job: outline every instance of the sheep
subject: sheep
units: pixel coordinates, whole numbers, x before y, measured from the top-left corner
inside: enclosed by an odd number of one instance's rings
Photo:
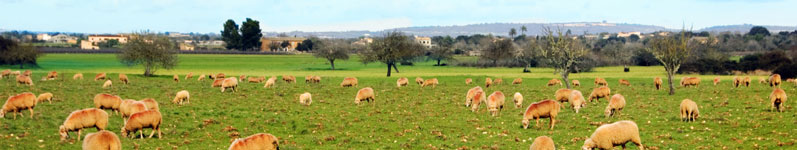
[[[282,78],[282,80],[286,82],[287,83],[295,83],[296,81],[295,76],[287,75],[283,75]]]
[[[224,80],[223,78],[216,78],[213,82],[211,87],[221,87]]]
[[[588,99],[590,103],[591,102],[592,102],[594,98],[594,100],[599,101],[599,99],[604,97],[608,98],[611,92],[610,88],[606,86],[600,86],[602,87],[595,88],[591,93]]]
[[[748,76],[744,77],[744,78],[742,82],[746,87],[750,87],[749,86],[751,82],[751,78]]]
[[[662,86],[663,81],[662,78],[658,77],[655,77],[654,80],[654,85],[656,89],[656,90],[660,90]]]
[[[540,136],[536,138],[535,138],[533,142],[530,147],[530,150],[555,150],[555,147],[553,139],[547,136]]]
[[[17,114],[19,114],[24,117],[24,116],[21,111],[26,109],[30,111],[30,117],[32,120],[34,113],[34,108],[36,105],[36,96],[32,93],[28,92],[24,92],[24,93],[19,94],[9,97],[5,103],[0,110],[0,118],[4,118],[5,114],[10,112],[14,112],[14,118],[12,119],[16,119]]]
[[[608,86],[608,82],[604,79],[599,77],[596,77],[594,83],[597,86]]]
[[[32,80],[30,76],[20,75],[19,74],[16,78],[17,83],[19,84],[31,86],[34,85]]]
[[[81,137],[82,129],[86,128],[90,128],[94,127],[99,131],[105,130],[108,124],[108,113],[100,109],[94,108],[88,108],[86,109],[78,110],[71,112],[65,120],[62,125],[59,126],[59,132],[61,141],[65,140],[69,137],[68,132],[74,131],[78,131],[78,142]]]
[[[15,76],[17,76],[21,74],[20,71],[14,71],[10,73],[10,75]]]
[[[503,78],[497,78],[493,80],[493,84],[497,85],[501,84],[503,80],[501,79]]]
[[[621,145],[625,150],[625,143],[631,142],[638,146],[640,149],[644,149],[639,134],[639,129],[637,124],[632,121],[624,120],[609,124],[602,125],[596,129],[592,135],[587,139],[586,139],[582,148],[584,150],[596,148],[603,149],[613,149],[614,146]]]
[[[397,78],[396,85],[397,83],[397,87],[407,86],[408,84],[408,78],[402,77],[398,79]]]
[[[715,86],[719,84],[721,80],[719,77],[715,77],[713,80],[713,83]]]
[[[299,100],[300,98],[300,104],[307,106],[311,105],[312,101],[312,97],[310,93],[308,92],[304,92],[306,93],[301,94]]]
[[[424,79],[420,77],[416,77],[416,79],[415,80],[418,85],[422,85],[424,81]]]
[[[119,80],[125,84],[128,84],[129,82],[129,81],[128,77],[124,74],[120,73],[119,76]]]
[[[159,140],[162,136],[162,133],[160,129],[160,126],[162,122],[162,116],[160,112],[156,110],[149,110],[145,111],[136,113],[129,117],[126,123],[124,123],[124,127],[121,129],[122,137],[128,137],[128,135],[131,131],[134,135],[136,131],[139,131],[142,140],[144,138],[143,131],[144,128],[151,128],[153,130],[148,138],[152,138],[156,130],[158,132],[158,136]]]
[[[234,77],[229,77],[231,78],[227,78],[222,82],[221,91],[222,92],[223,92],[228,88],[232,89],[233,93],[234,92],[237,90],[238,84],[238,80]]]
[[[73,76],[73,80],[78,80],[78,79],[82,80],[83,78],[83,74],[82,73],[78,73],[74,75]]]
[[[112,88],[112,81],[110,80],[105,80],[107,81],[103,83],[102,88]]]
[[[630,82],[628,80],[624,79],[619,79],[618,81],[620,85],[630,86]]]
[[[320,83],[321,81],[321,77],[319,76],[313,76],[312,80],[311,81],[311,82],[316,83]]]
[[[117,113],[119,112],[119,108],[122,101],[122,100],[119,96],[103,93],[95,95],[95,96],[93,100],[95,105],[95,108],[102,109],[110,109],[116,112]]]
[[[562,85],[561,81],[558,79],[555,78],[550,80],[549,81],[547,84],[547,86],[553,86],[557,84]]]
[[[488,98],[486,102],[488,109],[490,112],[492,116],[497,116],[500,112],[502,109],[505,102],[505,95],[500,91],[496,91],[494,92],[488,96]]]
[[[522,84],[522,78],[517,78],[513,80],[512,84]]]
[[[245,138],[240,138],[233,141],[228,150],[279,150],[279,143],[278,138],[270,134],[264,133],[259,133]]]
[[[493,83],[492,79],[490,78],[486,78],[485,81],[485,88],[489,88]]]
[[[576,113],[578,113],[580,109],[586,106],[586,102],[584,99],[582,92],[581,92],[577,90],[572,90],[572,91],[569,97],[568,102],[569,102],[571,107],[575,110]]]
[[[31,76],[32,75],[32,71],[30,70],[25,70],[22,75],[27,76]]]
[[[46,77],[47,80],[54,80],[58,77],[58,73],[56,71],[52,71],[48,73]]]
[[[216,74],[214,77],[213,75],[213,79],[220,79],[218,78],[223,79],[227,76],[223,73],[220,73]]]
[[[352,86],[356,87],[358,85],[358,81],[357,78],[353,77],[347,77],[341,82],[340,86],[343,87],[352,87]]]
[[[558,89],[555,93],[555,100],[559,101],[560,102],[567,102],[569,99],[570,94],[571,96],[572,91],[571,89],[561,88],[563,89]]]
[[[120,105],[120,113],[122,118],[124,119],[128,118],[134,114],[140,112],[142,112],[148,110],[146,105],[145,103],[134,100],[129,100],[131,99],[127,100],[124,100]]]
[[[374,90],[372,88],[369,87],[363,88],[358,91],[356,96],[355,99],[355,104],[358,104],[363,100],[370,102],[372,100],[376,101],[375,100]]]
[[[784,90],[781,89],[776,87],[770,95],[769,97],[771,102],[770,102],[773,109],[775,111],[783,112],[785,107],[784,105],[787,100],[787,96]]]
[[[680,104],[680,117],[682,121],[694,121],[698,118],[699,114],[699,112],[698,105],[693,101],[689,99],[684,99]]]
[[[244,80],[244,78],[245,80],[247,76],[245,75],[240,75],[238,79],[240,81],[238,82],[243,82]]]
[[[466,78],[465,82],[467,86],[468,85],[469,85],[473,82],[471,78]]]
[[[85,150],[122,150],[121,146],[122,146],[121,142],[117,135],[112,132],[103,130],[98,132],[87,134],[82,145],[82,149]]]
[[[190,72],[188,73],[187,73],[184,79],[187,80],[193,78],[193,74],[194,73]]]
[[[578,80],[571,80],[572,85],[576,87],[580,86],[580,81]]]
[[[206,76],[205,74],[201,74],[197,79],[197,81],[203,81]]]
[[[701,81],[700,78],[696,77],[683,77],[680,84],[684,87],[690,87],[688,86],[698,87]]]
[[[772,87],[779,86],[781,83],[781,76],[778,74],[774,74],[769,77],[769,85]]]
[[[53,94],[49,92],[45,92],[47,93],[40,94],[37,98],[36,103],[41,102],[45,100],[46,100],[51,104],[52,102]]]
[[[184,90],[177,92],[175,97],[172,102],[175,103],[182,105],[185,101],[185,103],[190,103],[190,96],[188,91],[187,90]]]
[[[272,77],[270,78],[265,82],[264,86],[265,88],[269,88],[273,86],[274,86],[274,85],[276,81],[276,77]]]
[[[468,92],[466,94],[466,98],[465,105],[466,107],[470,107],[471,104],[476,97],[477,92],[484,92],[482,88],[478,86],[477,86],[468,90]],[[483,97],[486,95],[482,94],[481,96]],[[480,98],[480,100],[482,99],[486,99],[484,98]]]
[[[523,97],[521,93],[517,92],[513,95],[513,100],[515,104],[515,108],[518,108],[522,107]]]
[[[248,77],[247,80],[249,83],[260,83],[266,80],[265,77],[266,76],[262,76],[260,77]]]
[[[174,76],[173,74],[173,81],[177,83],[179,83],[179,77],[176,73]]]
[[[5,69],[7,70],[3,70],[1,74],[0,72],[0,77],[4,78],[10,76],[11,72],[11,70],[9,69]]]
[[[95,75],[94,81],[104,80],[108,79],[106,77],[106,73],[97,73],[99,74]]]
[[[535,102],[528,106],[523,115],[522,124],[524,129],[528,128],[531,118],[536,120],[535,126],[539,126],[539,122],[540,118],[550,118],[550,129],[552,130],[555,125],[555,119],[559,112],[561,107],[559,103],[554,100],[541,100],[543,101]]]
[[[159,110],[159,105],[155,99],[151,98],[146,98],[138,101],[141,102],[145,104],[147,108],[147,110]]]
[[[423,87],[432,86],[433,88],[436,87],[437,83],[438,85],[438,79],[436,78],[431,78],[433,79],[428,79],[424,81],[421,87]]]
[[[471,104],[471,111],[473,112],[477,112],[479,108],[481,103],[486,100],[486,93],[479,88],[479,90],[475,91],[473,95],[472,100],[470,104]]]
[[[758,80],[760,84],[765,84],[769,82],[763,77],[759,77],[759,80]]]
[[[623,109],[626,104],[626,101],[624,97],[620,94],[614,94],[609,101],[609,102],[604,112],[606,117],[610,117],[613,116],[618,113]]]

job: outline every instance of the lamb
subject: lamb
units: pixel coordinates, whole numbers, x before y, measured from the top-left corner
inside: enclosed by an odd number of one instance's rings
[[[83,74],[82,73],[78,73],[74,75],[73,76],[73,80],[78,80],[78,79],[82,80],[83,78]]]
[[[720,83],[721,79],[719,77],[715,77],[713,80],[713,83],[715,86]]]
[[[486,78],[485,81],[485,87],[488,88],[493,84],[493,82],[491,78]]]
[[[120,105],[120,110],[121,116],[124,120],[125,119],[131,116],[136,113],[141,112],[148,110],[147,107],[145,103],[134,100],[124,100]]]
[[[31,86],[34,85],[32,80],[30,76],[20,75],[19,74],[16,78],[17,83],[19,84]]]
[[[197,79],[197,81],[203,81],[206,76],[205,74],[201,74]]]
[[[472,100],[470,104],[471,104],[471,111],[473,112],[477,112],[479,108],[481,103],[486,100],[486,93],[479,88],[479,90],[475,91],[473,95]]]
[[[530,147],[530,150],[555,150],[555,147],[553,139],[547,136],[540,136],[536,138],[535,138],[533,142]]]
[[[320,83],[321,79],[321,77],[319,76],[313,76],[312,80],[310,80],[314,83]]]
[[[567,102],[569,101],[569,97],[571,94],[573,90],[568,89],[564,88],[560,89],[558,89],[555,93],[555,100],[559,101],[560,102]]]
[[[630,82],[628,80],[624,79],[619,79],[618,81],[620,85],[630,86]]]
[[[438,79],[436,78],[431,78],[433,79],[428,79],[424,81],[421,87],[423,87],[432,86],[433,88],[436,87],[437,83],[438,85]]]
[[[490,112],[492,116],[497,116],[500,112],[502,109],[505,102],[505,95],[500,91],[496,91],[494,92],[488,96],[488,98],[486,102],[488,109]]]
[[[699,114],[699,112],[698,105],[693,101],[689,99],[684,99],[680,104],[680,117],[682,121],[694,121],[698,118]]]
[[[272,77],[270,78],[265,82],[264,86],[265,88],[269,88],[273,86],[274,86],[274,85],[276,81],[276,77]]]
[[[663,81],[660,77],[655,77],[654,79],[654,83],[656,90],[660,90],[662,85]]]
[[[550,118],[550,129],[552,130],[555,125],[555,119],[559,112],[561,107],[559,103],[553,100],[545,100],[536,102],[529,105],[523,115],[522,124],[524,129],[528,128],[531,118],[536,120],[535,126],[539,126],[539,122],[540,118]]]
[[[158,136],[159,140],[162,136],[162,133],[160,129],[160,126],[162,122],[162,116],[160,112],[156,110],[149,110],[133,114],[124,125],[125,126],[121,129],[122,137],[128,137],[128,135],[131,131],[134,135],[136,131],[139,131],[142,140],[144,138],[143,131],[144,128],[152,128],[153,130],[148,138],[152,138],[156,130],[158,132]]]
[[[231,78],[227,78],[222,82],[221,91],[222,92],[224,92],[227,88],[231,88],[234,93],[237,89],[238,85],[238,80],[234,77],[229,77]]]
[[[623,109],[626,104],[626,101],[624,97],[620,94],[616,94],[612,96],[604,112],[606,117],[610,117],[613,116],[618,113]]]
[[[465,81],[466,85],[469,85],[473,82],[471,78],[467,78]]]
[[[95,76],[94,81],[104,80],[108,79],[106,77],[106,73],[99,73]]]
[[[348,77],[344,78],[344,79],[340,85],[342,87],[352,87],[352,86],[356,87],[358,84],[357,78],[351,77]]]
[[[296,81],[295,76],[285,75],[283,75],[282,78],[282,80],[286,82],[287,83],[295,83]]]
[[[112,132],[103,130],[98,132],[87,134],[82,145],[82,149],[85,150],[122,150],[121,146],[122,146],[121,142],[117,135]]]
[[[484,92],[482,88],[478,86],[477,86],[468,90],[467,95],[466,93],[466,97],[465,106],[469,108],[474,99],[478,98],[476,96],[477,92]],[[482,94],[480,96],[484,97],[486,95]],[[480,100],[483,99],[487,99],[485,98],[480,98]]]
[[[190,96],[188,91],[187,90],[184,90],[177,92],[175,97],[173,101],[173,103],[176,103],[181,105],[184,103],[182,102],[189,103],[190,103]]]
[[[110,109],[118,113],[120,105],[122,101],[122,100],[119,96],[103,93],[95,95],[94,100],[95,108],[102,109]]]
[[[418,85],[422,85],[424,81],[424,79],[420,77],[416,77],[416,79],[415,80]]]
[[[120,73],[119,76],[119,80],[123,82],[124,84],[128,84],[129,82],[129,81],[128,77],[124,74]]]
[[[213,82],[211,87],[221,87],[224,80],[223,78],[216,78]]]
[[[750,87],[749,86],[751,82],[751,79],[748,75],[747,77],[744,77],[743,82],[743,83],[746,87]]]
[[[102,86],[102,88],[111,88],[112,86],[112,81],[110,80],[106,80]]]
[[[774,74],[769,77],[769,85],[772,87],[779,86],[781,83],[781,76],[778,74]]]
[[[260,76],[262,77],[248,77],[247,80],[249,83],[260,83],[266,80],[264,76]]]
[[[355,99],[355,104],[359,104],[360,102],[364,100],[369,102],[373,100],[375,100],[374,91],[372,88],[368,87],[364,88],[363,88],[358,91],[356,96]]]
[[[0,72],[0,77],[4,78],[10,76],[11,72],[11,70],[9,69],[5,69],[7,70],[3,70],[1,74]]]
[[[577,90],[572,90],[572,91],[568,100],[568,103],[569,101],[571,107],[578,113],[580,109],[586,106],[586,102],[584,99],[582,92],[581,92]]]
[[[179,83],[179,77],[176,73],[174,76],[173,74],[173,80],[177,83]]]
[[[554,79],[556,78],[549,80],[549,83],[548,81],[547,86],[552,86],[557,84],[562,85],[561,81],[558,79]]]
[[[770,102],[773,109],[775,111],[783,112],[785,107],[784,105],[787,100],[787,96],[785,91],[781,89],[776,87],[770,95],[769,97],[771,102]]]
[[[193,74],[194,73],[190,72],[187,74],[186,75],[184,79],[187,80],[193,78]]]
[[[237,139],[233,141],[228,150],[279,150],[279,143],[278,138],[270,134],[264,133],[260,133],[258,134],[252,135],[248,137],[244,138]]]
[[[141,102],[145,104],[147,108],[147,110],[159,110],[159,105],[155,99],[151,98],[146,98],[138,101]]]
[[[577,87],[580,86],[580,81],[578,80],[571,80],[572,85]]]
[[[407,86],[408,84],[408,79],[404,77],[400,77],[402,78],[397,79],[396,83],[397,85],[397,87]]]
[[[26,109],[30,111],[30,117],[32,120],[34,113],[34,108],[36,105],[36,96],[32,93],[28,92],[24,92],[24,93],[19,94],[9,97],[5,103],[0,110],[0,118],[4,118],[5,114],[11,112],[15,112],[14,114],[14,118],[12,119],[16,119],[16,115],[19,114],[24,117],[24,116],[21,111]]]
[[[513,80],[512,84],[522,84],[522,78],[517,78]]]
[[[69,116],[65,120],[62,125],[59,126],[59,133],[61,137],[61,141],[65,140],[69,137],[68,132],[73,131],[78,131],[78,141],[80,140],[82,129],[86,128],[90,128],[94,127],[99,131],[105,130],[108,124],[108,114],[104,111],[100,109],[92,108],[88,108],[86,109],[78,110],[71,112]]]
[[[513,97],[513,100],[515,104],[515,108],[519,108],[522,107],[523,97],[521,93],[517,92],[516,92]]]
[[[49,92],[45,92],[47,93],[40,94],[37,98],[36,103],[46,100],[51,104],[53,96],[53,94]]]
[[[56,71],[52,71],[48,73],[46,77],[47,80],[54,80],[58,77],[58,73]]]
[[[599,77],[596,77],[594,83],[597,86],[608,86],[608,82],[604,79]]]
[[[588,99],[590,103],[591,102],[592,102],[594,98],[594,100],[599,101],[599,99],[604,97],[608,98],[611,92],[610,88],[606,86],[600,86],[602,87],[595,88],[591,93]]]
[[[300,104],[307,106],[309,106],[312,102],[312,97],[310,93],[308,92],[304,92],[306,93],[301,94],[299,100],[300,98]]]
[[[497,78],[493,80],[493,82],[496,86],[497,85],[501,84],[503,80],[501,79],[503,78]]]
[[[582,148],[584,150],[596,148],[603,149],[613,149],[614,146],[621,145],[625,150],[625,143],[631,142],[638,146],[640,149],[644,149],[639,134],[639,129],[636,123],[632,121],[624,120],[625,121],[620,121],[610,124],[606,124],[599,127],[593,133],[590,138],[586,139]]]

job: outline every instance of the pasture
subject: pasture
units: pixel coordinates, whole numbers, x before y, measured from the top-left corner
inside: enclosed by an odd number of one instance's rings
[[[752,76],[753,82],[750,87],[732,88],[730,76],[722,76],[722,82],[715,86],[710,83],[715,76],[701,75],[702,83],[698,88],[677,87],[676,95],[669,96],[666,89],[654,90],[653,77],[666,78],[662,67],[632,67],[629,73],[622,72],[622,67],[597,67],[594,72],[571,74],[571,79],[581,80],[582,86],[573,88],[583,92],[586,98],[592,90],[594,77],[603,77],[608,81],[613,94],[619,93],[625,96],[627,104],[618,117],[605,118],[603,111],[607,104],[606,99],[589,103],[577,113],[567,107],[560,112],[554,130],[547,129],[548,119],[542,119],[539,127],[521,128],[522,111],[531,103],[545,99],[552,99],[556,90],[565,86],[544,86],[550,78],[560,78],[549,68],[533,68],[531,73],[521,73],[522,68],[472,68],[449,66],[435,67],[429,62],[417,63],[413,66],[399,66],[400,73],[394,73],[392,77],[385,77],[386,66],[375,63],[364,65],[354,57],[349,61],[336,61],[336,70],[327,70],[326,61],[307,55],[180,55],[180,64],[172,70],[158,70],[159,77],[143,77],[141,67],[129,68],[121,64],[111,54],[47,54],[39,59],[40,68],[33,69],[34,87],[17,85],[12,78],[0,79],[0,100],[21,92],[45,93],[52,92],[55,97],[53,103],[41,102],[36,106],[34,118],[30,119],[27,111],[15,120],[8,114],[0,120],[0,148],[5,149],[79,149],[81,143],[76,140],[75,133],[70,133],[71,138],[64,142],[59,141],[58,127],[71,111],[93,107],[92,98],[99,93],[111,93],[127,99],[155,98],[159,103],[163,118],[163,138],[122,138],[123,149],[227,149],[233,139],[259,133],[269,133],[279,137],[280,149],[527,149],[535,137],[544,135],[553,138],[558,149],[578,149],[599,125],[622,120],[633,120],[639,125],[642,142],[648,149],[796,149],[797,117],[794,100],[786,101],[785,113],[771,112],[768,97],[773,88],[757,82],[758,76]],[[503,91],[507,96],[507,103],[498,117],[491,117],[484,104],[475,114],[464,106],[466,91],[475,86],[484,86],[485,77],[502,78],[504,83],[486,88],[484,92]],[[220,72],[233,76],[273,76],[292,75],[297,77],[297,83],[278,82],[274,88],[264,88],[262,83],[241,83],[237,92],[219,92],[219,88],[210,88],[212,80],[196,81],[199,75]],[[681,122],[678,115],[679,103],[686,98],[694,100],[700,107],[700,116],[696,122]],[[377,100],[357,105],[353,103],[358,88],[374,87]],[[438,78],[440,83],[436,88],[422,88],[413,82],[414,77]],[[187,89],[191,94],[191,103],[183,105],[171,104],[176,92]],[[103,90],[101,81],[91,81],[95,74],[106,71],[114,83],[112,88]],[[120,116],[111,112],[108,130],[119,135],[123,122]],[[345,76],[358,77],[360,86],[346,88],[338,86]],[[513,108],[511,96],[515,92],[523,93],[525,101],[522,108]],[[313,102],[310,106],[299,105],[298,96],[305,92],[312,92]],[[322,77],[321,84],[303,83],[304,75],[318,75]],[[51,81],[38,81],[51,70],[59,71],[59,79]],[[410,86],[397,88],[395,83],[398,77],[406,77],[411,80]],[[790,95],[797,95],[794,84],[785,82],[781,87]],[[130,84],[125,85],[118,81],[118,73],[126,73],[130,78]],[[74,73],[84,73],[85,80],[71,80]],[[620,86],[617,81],[622,78],[630,80],[631,86]],[[521,85],[512,85],[511,81],[518,77],[524,79]],[[176,83],[170,79],[173,74],[180,74],[181,81]],[[184,74],[194,72],[194,79],[184,80]],[[465,85],[465,78],[472,78],[475,84]],[[0,69],[19,70],[13,66],[0,66]],[[472,57],[461,57],[461,61],[474,61]],[[673,82],[677,84],[684,75],[678,75]],[[96,130],[91,128],[84,131],[83,136]],[[626,144],[635,150],[633,144]]]

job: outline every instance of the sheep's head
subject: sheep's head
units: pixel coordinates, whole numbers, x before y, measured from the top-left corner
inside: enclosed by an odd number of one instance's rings
[[[62,125],[60,126],[59,127],[59,133],[61,137],[62,142],[64,139],[65,141],[67,137],[68,139],[68,133],[66,128]]]
[[[123,127],[121,130],[122,137],[126,137],[125,138],[129,135],[128,134],[127,130]]]
[[[590,139],[586,139],[583,146],[582,145],[582,150],[590,150],[595,147],[596,147],[596,144]]]
[[[609,109],[607,108],[604,112],[604,113],[606,117],[610,117],[612,114],[612,113],[611,109]]]
[[[530,123],[529,119],[523,119],[522,122],[523,129],[527,129]]]
[[[4,118],[4,117],[6,113],[6,111],[4,110],[0,110],[0,118]]]

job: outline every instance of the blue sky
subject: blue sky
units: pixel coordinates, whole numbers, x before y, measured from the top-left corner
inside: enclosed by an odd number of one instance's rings
[[[659,1],[639,0],[444,0],[289,0],[282,1],[264,0],[69,0],[0,0],[0,30],[9,30],[53,31],[95,33],[114,33],[147,30],[161,32],[220,32],[224,20],[233,19],[239,23],[248,17],[259,20],[264,31],[336,31],[359,30],[379,30],[400,27],[416,26],[457,25],[504,22],[511,23],[545,23],[590,21],[591,22],[606,21],[616,23],[629,23],[655,25],[671,28],[680,28],[684,23],[697,29],[717,25],[744,24],[797,26],[797,0],[663,0]]]

